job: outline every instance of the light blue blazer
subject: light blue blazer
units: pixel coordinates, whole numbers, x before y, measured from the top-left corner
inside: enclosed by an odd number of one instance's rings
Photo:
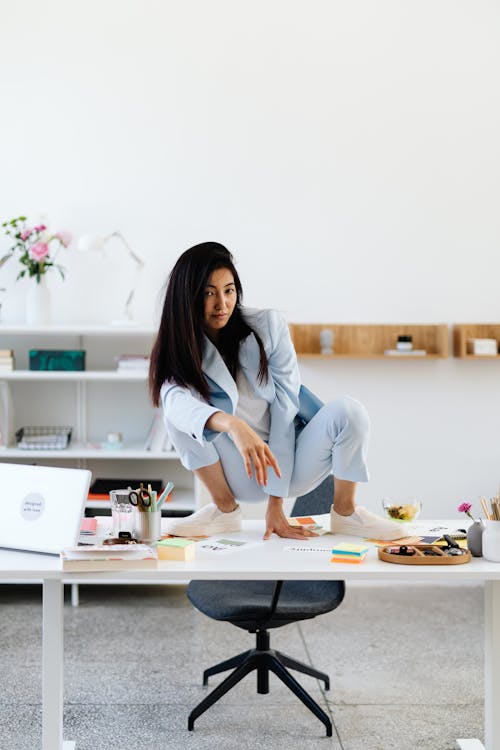
[[[291,341],[287,323],[281,314],[273,310],[256,310],[244,308],[243,314],[251,328],[260,335],[268,360],[269,376],[268,381],[260,382],[258,375],[260,363],[260,349],[253,333],[240,344],[240,364],[245,376],[254,386],[257,395],[270,403],[270,433],[268,443],[280,466],[282,477],[278,478],[272,469],[268,473],[268,482],[264,489],[268,494],[287,497],[294,463],[296,433],[321,407],[323,403],[307,389],[301,385],[295,350]],[[193,388],[180,386],[172,381],[165,382],[160,390],[166,427],[183,465],[191,470],[215,463],[220,458],[212,441],[220,435],[204,426],[212,414],[218,411],[234,414],[238,403],[238,393],[236,384],[216,347],[205,336],[202,367],[209,386],[209,398],[207,403]]]

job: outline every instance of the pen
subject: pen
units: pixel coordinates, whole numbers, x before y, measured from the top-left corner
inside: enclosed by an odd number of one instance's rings
[[[487,520],[491,520],[491,517],[489,513],[487,507],[486,500],[483,496],[480,499],[481,506],[484,514]]]
[[[164,490],[158,499],[157,504],[157,510],[159,510],[172,490],[173,490],[174,486],[173,482],[168,482]]]

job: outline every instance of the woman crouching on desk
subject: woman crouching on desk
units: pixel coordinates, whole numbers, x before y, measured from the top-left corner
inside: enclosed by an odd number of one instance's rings
[[[281,537],[299,539],[313,534],[309,530],[289,525],[283,511],[283,497],[303,495],[316,487],[333,472],[335,489],[331,514],[332,532],[390,540],[401,537],[401,525],[379,517],[354,504],[356,482],[369,480],[365,460],[370,423],[363,405],[349,397],[343,397],[324,405],[301,385],[296,355],[285,319],[276,311],[248,309],[242,306],[242,287],[230,252],[220,243],[207,242],[192,247],[181,255],[170,274],[159,331],[152,351],[149,380],[154,406],[162,405],[167,429],[183,466],[192,471],[206,487],[213,501],[188,517],[169,520],[168,532],[180,536],[210,535],[240,530],[242,514],[238,501],[267,500],[265,540],[274,533]]]

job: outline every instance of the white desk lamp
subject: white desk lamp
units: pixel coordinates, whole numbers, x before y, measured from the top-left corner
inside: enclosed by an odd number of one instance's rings
[[[120,320],[112,321],[113,324],[119,325],[136,324],[131,311],[131,307],[138,281],[139,275],[145,267],[145,263],[143,259],[135,253],[123,236],[120,231],[115,231],[107,235],[91,235],[89,234],[81,236],[78,242],[78,250],[83,252],[92,251],[98,251],[104,253],[105,245],[113,238],[119,239],[129,255],[137,265],[137,273],[134,280],[134,283],[126,299],[124,310],[124,319]]]

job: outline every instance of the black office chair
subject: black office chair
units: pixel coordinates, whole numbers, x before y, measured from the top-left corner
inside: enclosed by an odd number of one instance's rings
[[[312,618],[334,610],[343,600],[345,589],[344,581],[208,581],[196,580],[190,582],[186,593],[194,607],[213,619],[227,621],[256,635],[256,647],[224,661],[204,671],[202,684],[207,686],[209,676],[232,669],[231,673],[190,712],[187,729],[193,730],[195,720],[251,671],[257,670],[257,691],[260,695],[269,693],[269,671],[273,672],[326,726],[326,736],[332,736],[332,725],[328,716],[287,669],[293,669],[325,682],[325,689],[329,691],[329,676],[270,648],[270,638],[269,629]],[[296,516],[316,514],[329,512],[333,494],[333,477],[329,477],[313,491],[297,499],[292,512]]]

